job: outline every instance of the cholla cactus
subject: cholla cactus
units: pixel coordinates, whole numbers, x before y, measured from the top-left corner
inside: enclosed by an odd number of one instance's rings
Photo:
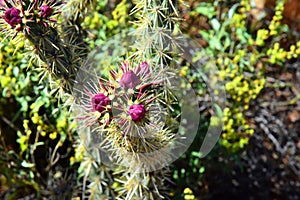
[[[82,63],[82,59],[84,59],[88,50],[86,45],[82,45],[84,42],[74,39],[76,34],[72,30],[61,34],[58,27],[58,14],[60,14],[66,4],[59,0],[31,1],[3,0],[0,5],[2,18],[0,19],[1,31],[8,36],[16,37],[17,36],[22,37],[19,39],[25,39],[29,40],[34,48],[34,54],[38,55],[38,58],[45,63],[44,71],[51,75],[54,79],[59,81],[58,86],[66,91],[70,93],[74,84],[78,70]],[[65,20],[67,24],[69,20]],[[80,31],[80,30],[77,26],[77,30]]]
[[[75,92],[77,99],[74,106],[81,129],[83,133],[83,140],[88,141],[85,145],[90,147],[89,152],[96,152],[91,158],[97,160],[97,165],[101,166],[107,170],[106,165],[114,171],[113,182],[119,186],[115,188],[116,196],[121,199],[140,199],[147,198],[152,199],[163,198],[164,194],[160,194],[160,190],[164,190],[163,182],[165,170],[160,170],[170,164],[174,157],[173,153],[175,153],[183,140],[177,132],[178,131],[166,123],[172,119],[176,121],[173,117],[164,93],[167,88],[172,89],[168,83],[175,74],[170,71],[166,68],[161,70],[150,62],[143,61],[135,64],[129,61],[122,61],[118,69],[109,71],[110,76],[106,79],[96,76],[90,76],[84,86],[79,85]],[[106,160],[100,156],[103,152],[107,155]],[[161,177],[156,177],[156,170],[161,173]],[[85,75],[87,71],[83,69]]]
[[[85,17],[94,10],[94,8],[96,0],[73,0],[71,1],[67,1],[62,11],[62,15],[63,19],[61,26],[63,31],[63,37],[64,41],[70,45],[75,46],[74,51],[81,59],[85,59],[85,58],[88,54],[90,50],[87,43],[83,39],[86,38],[86,32],[82,29],[81,24],[84,20]]]

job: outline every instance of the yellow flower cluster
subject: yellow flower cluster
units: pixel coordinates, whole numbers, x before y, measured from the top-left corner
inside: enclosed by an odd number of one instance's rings
[[[250,4],[248,0],[242,0],[240,3],[240,5],[239,12],[234,14],[232,18],[232,23],[230,24],[236,28],[240,28],[244,29],[246,28],[246,24],[247,14],[250,10],[251,8]]]
[[[282,24],[279,22],[282,20],[283,16],[284,5],[285,1],[283,0],[279,0],[281,1],[277,1],[276,4],[275,10],[275,14],[272,19],[271,23],[269,24],[270,36],[276,35],[278,34],[278,30],[279,28]]]
[[[269,61],[271,64],[275,64],[275,63],[279,64],[284,62],[285,60],[289,59],[296,58],[299,56],[300,52],[300,42],[299,42],[295,45],[291,45],[288,51],[283,48],[281,48],[279,43],[277,42],[275,43],[274,44],[272,48],[270,48],[267,52],[268,57],[269,55]]]
[[[184,199],[187,200],[195,200],[196,199],[194,195],[192,190],[189,188],[185,188],[183,192],[184,194]]]
[[[294,45],[291,45],[288,50],[281,48],[277,38],[279,34],[285,31],[285,26],[281,23],[284,6],[284,0],[280,0],[276,1],[275,15],[273,17],[271,22],[267,28],[257,30],[256,37],[249,35],[245,27],[245,22],[250,11],[250,0],[242,0],[238,12],[233,14],[232,21],[229,25],[232,31],[231,36],[239,40],[238,47],[237,46],[232,49],[234,49],[229,55],[225,52],[220,52],[216,61],[217,66],[219,66],[219,78],[225,82],[225,88],[228,99],[227,103],[227,107],[224,112],[223,118],[224,122],[224,126],[221,143],[228,149],[234,152],[244,148],[254,131],[245,118],[245,113],[249,108],[250,102],[258,97],[259,94],[265,86],[267,80],[263,77],[265,73],[264,68],[265,64],[283,64],[286,60],[298,57],[300,52],[300,42]],[[271,40],[275,41],[272,46],[264,46],[267,40]],[[262,48],[263,49],[259,51],[257,47]]]
[[[87,29],[89,29],[90,34],[89,37],[93,40],[97,39],[98,40],[104,40],[108,37],[117,34],[127,27],[128,25],[128,20],[129,16],[128,14],[129,8],[129,4],[124,0],[121,1],[115,8],[112,12],[112,18],[110,18],[106,15],[100,13],[99,10],[105,10],[107,6],[102,2],[98,0],[97,7],[96,11],[95,11],[90,15],[89,15],[84,18],[83,27]],[[91,44],[94,48],[95,42],[91,42],[90,46]]]
[[[244,146],[248,144],[249,138],[252,134],[253,135],[254,131],[249,125],[245,119],[242,111],[237,108],[231,108],[227,107],[224,111],[224,116],[223,118],[225,126],[224,127],[224,131],[222,135],[222,145],[228,149],[229,149],[234,152],[244,148]]]
[[[276,35],[280,34],[281,28],[284,27],[281,21],[283,17],[284,3],[286,2],[283,0],[279,0],[276,2],[275,13],[268,27],[268,29],[260,29],[257,31],[257,35],[255,43],[258,46],[262,46],[264,45],[266,40],[272,36],[276,36]]]
[[[238,54],[231,59],[227,57],[223,59],[227,61],[227,65],[223,65],[223,70],[219,70],[219,75],[221,79],[226,81],[225,88],[227,94],[229,98],[228,100],[227,107],[224,111],[223,115],[223,119],[224,125],[222,137],[222,145],[228,149],[234,152],[244,148],[244,146],[248,144],[249,138],[254,132],[245,118],[244,114],[249,108],[250,101],[257,98],[258,95],[264,87],[266,80],[261,76],[252,74],[247,76],[244,70],[250,70],[245,67],[240,67],[241,63],[245,58],[245,54],[240,50]],[[217,60],[218,64],[223,63],[221,58]]]

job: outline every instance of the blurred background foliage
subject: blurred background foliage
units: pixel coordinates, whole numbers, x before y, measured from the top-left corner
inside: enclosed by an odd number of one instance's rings
[[[29,195],[33,192],[39,197],[45,190],[51,193],[58,184],[53,176],[54,173],[62,173],[55,169],[59,167],[65,174],[65,168],[71,168],[69,159],[73,152],[72,143],[74,142],[72,134],[76,125],[72,122],[68,108],[63,108],[58,100],[50,94],[49,82],[45,80],[40,81],[39,73],[35,69],[37,66],[30,62],[28,53],[24,48],[24,42],[19,43],[18,47],[12,43],[4,40],[1,45],[1,56],[0,63],[1,73],[0,77],[1,83],[1,159],[1,176],[2,180],[1,185],[2,193],[8,190],[9,194],[4,197],[8,199],[16,199]]]
[[[268,98],[267,90],[276,90],[282,94],[287,87],[288,97],[282,109],[299,109],[300,87],[294,88],[289,79],[279,80],[278,75],[293,73],[295,82],[300,81],[299,59],[300,49],[298,16],[287,11],[295,1],[256,1],[252,0],[230,1],[213,0],[209,1],[190,0],[177,2],[181,19],[180,26],[183,33],[197,40],[204,47],[194,56],[198,58],[209,56],[215,58],[207,62],[218,66],[220,79],[224,82],[227,97],[226,106],[223,112],[224,125],[222,135],[214,149],[207,157],[200,159],[199,147],[209,124],[209,105],[203,105],[199,133],[188,151],[178,160],[170,166],[168,189],[165,193],[172,199],[225,199],[234,198],[299,199],[300,195],[299,157],[300,143],[299,114],[289,115],[292,125],[288,130],[289,136],[283,139],[286,149],[284,154],[278,146],[278,140],[273,138],[284,136],[274,134],[272,138],[270,129],[274,128],[268,119],[272,119],[272,110],[268,110],[270,116],[264,120],[257,119],[259,108],[255,108],[257,104],[269,105],[272,99]],[[50,82],[41,78],[37,63],[31,60],[30,52],[24,48],[24,42],[16,43],[1,39],[0,52],[0,131],[1,135],[0,156],[0,197],[6,199],[80,199],[83,180],[86,176],[83,169],[88,160],[88,154],[80,141],[76,132],[76,126],[68,107],[63,106],[63,99],[59,100],[52,95]],[[81,24],[86,34],[85,40],[91,49],[104,44],[109,38],[126,30],[135,28],[135,24],[130,22],[139,16],[129,14],[135,2],[127,0],[98,0],[93,11],[87,14]],[[186,78],[198,93],[204,95],[205,85],[201,80],[201,74],[187,66],[180,69],[180,75]],[[115,181],[107,180],[108,185],[102,185],[112,190],[107,195],[118,191],[118,185]],[[293,144],[293,153],[289,153],[288,144]],[[284,120],[279,114],[277,120]],[[271,175],[263,175],[269,170]],[[95,172],[94,177],[102,177]],[[96,199],[107,198],[100,195]]]

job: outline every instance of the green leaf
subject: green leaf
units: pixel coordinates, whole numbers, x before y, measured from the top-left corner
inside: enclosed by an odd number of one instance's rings
[[[226,37],[224,43],[223,42],[224,50],[226,50],[229,46],[230,48],[231,42],[231,41],[229,37]]]
[[[34,174],[31,170],[29,173],[29,177],[32,179],[34,179]]]
[[[14,67],[13,70],[13,75],[16,77],[18,77],[19,73],[19,68],[18,67]]]
[[[30,112],[34,113],[38,112],[40,110],[40,106],[41,107],[45,104],[44,99],[41,95],[40,97],[38,97],[36,101],[32,104],[31,103],[30,109],[32,109],[32,111]]]
[[[173,177],[176,181],[179,177],[178,176],[178,171],[176,169],[173,174]]]
[[[205,167],[203,165],[199,170],[200,175],[201,174],[205,172]]]
[[[31,168],[35,166],[35,164],[31,163],[26,162],[28,161],[23,160],[21,164],[21,166],[25,167],[26,168]]]
[[[238,2],[237,4],[235,4],[229,9],[228,14],[228,18],[231,19],[232,19],[233,16],[236,12],[236,10],[239,6]]]
[[[220,23],[216,18],[213,18],[211,21],[212,28],[217,32],[220,31],[221,24]]]
[[[211,38],[211,40],[209,42],[210,46],[213,48],[214,48],[218,50],[222,50],[222,46],[219,40],[215,37]]]
[[[199,159],[194,159],[193,164],[195,166],[197,166],[199,162]]]
[[[195,11],[199,14],[203,15],[209,18],[209,19],[213,18],[214,15],[215,17],[215,10],[213,6],[211,5],[206,4],[208,3],[201,3],[200,6],[195,9]]]
[[[209,41],[210,38],[210,34],[206,31],[200,30],[199,33],[205,40]]]
[[[201,158],[202,153],[198,151],[194,151],[190,154],[193,156],[199,158]]]
[[[20,110],[24,112],[26,112],[28,109],[28,98],[27,98],[23,96],[21,97],[17,97],[16,99],[21,105],[21,109]]]

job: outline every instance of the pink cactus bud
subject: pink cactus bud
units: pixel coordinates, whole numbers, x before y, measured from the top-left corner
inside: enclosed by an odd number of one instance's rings
[[[145,75],[149,74],[149,66],[147,62],[145,61],[143,62],[134,69],[136,70],[134,70],[137,75],[141,77],[143,77]]]
[[[104,111],[106,106],[110,105],[111,101],[107,96],[102,93],[101,93],[94,95],[91,100],[93,109],[95,111],[102,112]]]
[[[131,105],[128,112],[134,122],[139,122],[143,119],[144,119],[146,112],[146,110],[143,104],[133,104],[135,105]]]
[[[22,22],[22,18],[20,16],[20,10],[14,7],[10,8],[6,10],[4,15],[4,19],[9,25],[13,27]]]
[[[140,66],[141,69],[140,72],[143,76],[143,74],[148,74],[149,72],[149,66],[147,62],[142,62]]]
[[[49,7],[51,6],[44,5],[40,7],[40,11],[42,11],[40,13],[41,17],[46,18],[47,18],[52,15],[53,11],[53,8]]]
[[[136,87],[139,83],[139,77],[131,70],[124,72],[121,78],[120,83],[121,87],[123,87],[125,89],[129,89],[129,88],[131,89]]]

